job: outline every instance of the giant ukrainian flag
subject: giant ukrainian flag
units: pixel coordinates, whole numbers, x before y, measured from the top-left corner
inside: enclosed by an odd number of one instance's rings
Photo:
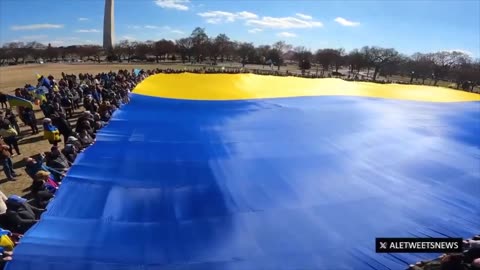
[[[218,270],[367,269],[405,269],[409,263],[432,258],[434,254],[375,254],[374,237],[469,237],[480,231],[480,95],[436,87],[376,84],[327,79],[310,79],[248,75],[218,75],[176,74],[151,76],[136,87],[131,102],[116,112],[108,127],[101,131],[95,144],[79,156],[41,221],[22,240],[7,270],[99,270],[128,269],[157,270],[161,269]]]

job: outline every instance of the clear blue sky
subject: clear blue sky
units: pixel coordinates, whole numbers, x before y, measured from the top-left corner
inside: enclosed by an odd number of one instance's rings
[[[175,39],[186,36],[197,26],[204,27],[209,35],[225,33],[233,39],[252,42],[256,44],[271,44],[279,40],[283,40],[294,45],[302,45],[313,50],[328,47],[351,49],[367,45],[375,45],[385,47],[393,47],[406,54],[444,50],[460,50],[471,53],[473,57],[480,57],[480,0],[398,1],[368,1],[354,0],[344,1],[252,0],[248,1],[226,0],[209,0],[205,1],[187,0],[115,0],[115,40],[130,39],[142,40]],[[33,40],[56,45],[63,45],[93,43],[100,44],[102,39],[103,10],[104,0],[0,0],[0,43],[12,41],[29,41]]]

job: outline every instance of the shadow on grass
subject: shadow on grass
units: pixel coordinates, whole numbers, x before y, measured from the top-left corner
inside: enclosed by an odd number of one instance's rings
[[[0,180],[0,184],[3,184],[12,181],[7,179],[7,178],[3,178],[5,179]]]
[[[26,164],[26,163],[23,158],[21,159],[20,160],[15,162],[14,164],[13,162],[13,169],[16,170],[20,169],[21,168],[25,168]],[[26,157],[28,157],[27,155]]]
[[[20,145],[34,143],[44,140],[45,140],[43,136],[44,135],[40,135],[38,136],[32,137],[25,139],[23,139],[17,143]]]
[[[35,203],[31,201],[34,199],[34,194],[31,192],[29,192],[24,194],[23,193],[22,197],[30,201],[28,202],[31,204]],[[36,206],[38,205],[33,205]]]

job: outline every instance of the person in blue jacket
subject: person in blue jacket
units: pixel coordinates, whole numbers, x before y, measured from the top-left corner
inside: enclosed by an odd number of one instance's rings
[[[49,79],[44,77],[45,76],[40,76],[38,79],[38,87],[42,87],[42,86],[46,87],[49,91],[52,91],[53,89],[52,85]]]

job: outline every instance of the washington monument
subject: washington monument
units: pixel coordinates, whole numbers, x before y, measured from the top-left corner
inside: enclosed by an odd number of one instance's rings
[[[111,52],[113,48],[114,40],[114,0],[105,0],[104,26],[103,35],[103,47],[107,52]]]

